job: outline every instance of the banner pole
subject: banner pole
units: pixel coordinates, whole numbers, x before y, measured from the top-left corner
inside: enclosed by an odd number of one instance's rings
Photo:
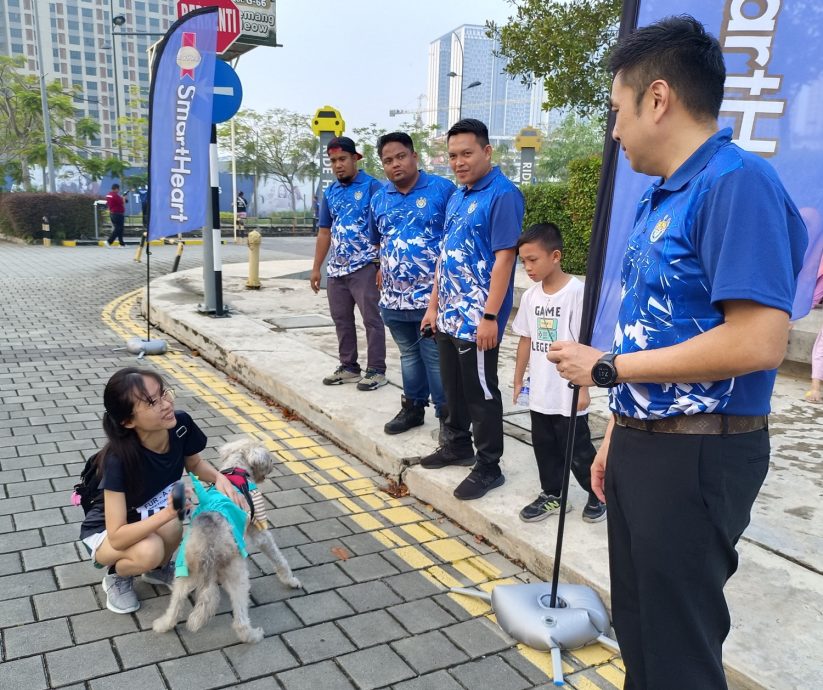
[[[212,214],[212,239],[213,247],[212,251],[214,279],[215,309],[214,317],[226,317],[223,304],[222,285],[221,238],[221,225],[219,203],[219,177],[217,143],[217,128],[215,123],[211,127],[210,152],[211,204]]]

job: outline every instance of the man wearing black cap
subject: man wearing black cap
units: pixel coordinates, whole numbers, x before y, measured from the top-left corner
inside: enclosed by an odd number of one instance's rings
[[[380,187],[380,182],[357,168],[357,161],[363,157],[356,151],[355,143],[349,137],[335,137],[327,146],[330,163],[337,180],[325,190],[320,206],[319,226],[313,267],[310,280],[312,289],[318,293],[320,286],[320,269],[329,251],[327,295],[338,338],[340,364],[333,373],[322,380],[325,385],[335,385],[357,381],[358,390],[370,391],[386,384],[385,369],[385,330],[378,306],[379,295],[377,287],[378,255],[370,240],[369,225],[369,209],[372,196]],[[357,341],[354,317],[355,304],[359,310],[365,326],[367,343],[367,369],[363,376],[358,361]]]

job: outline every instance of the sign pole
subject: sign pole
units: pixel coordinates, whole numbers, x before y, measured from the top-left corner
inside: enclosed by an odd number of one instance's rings
[[[539,151],[542,144],[542,133],[538,129],[528,126],[521,130],[515,139],[515,148],[521,153],[520,158],[519,181],[520,185],[534,184],[536,181],[534,170],[536,154]]]

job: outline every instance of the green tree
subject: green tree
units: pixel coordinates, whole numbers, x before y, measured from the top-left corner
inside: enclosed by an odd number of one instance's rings
[[[605,133],[605,120],[601,118],[582,118],[570,112],[563,120],[560,125],[544,137],[543,144],[536,157],[536,173],[538,181],[567,181],[569,174],[568,165],[573,161],[595,156],[602,157]]]
[[[30,170],[35,164],[45,169],[47,157],[39,81],[36,77],[24,73],[25,61],[19,57],[0,56],[0,170],[28,190],[32,188]],[[115,167],[116,159],[101,159],[91,144],[99,135],[100,123],[87,117],[77,118],[74,107],[74,99],[80,88],[66,90],[58,80],[45,85],[52,132],[51,140],[55,166],[72,165],[96,180]]]
[[[509,60],[506,71],[530,83],[535,77],[545,79],[546,97],[544,109],[569,108],[584,116],[600,115],[605,110],[611,79],[606,66],[607,52],[616,39],[621,5],[620,0],[509,0],[516,10],[502,27],[492,22],[487,23],[488,34],[500,40],[500,54]]]
[[[317,175],[317,148],[309,124],[308,116],[277,107],[262,113],[251,110],[242,110],[234,117],[235,135],[235,151],[238,172],[255,176],[254,205],[257,209],[257,179],[272,177],[282,183],[288,189],[292,210],[296,210],[297,188],[300,181]],[[224,149],[230,147],[230,123],[225,123],[218,129],[219,140]]]

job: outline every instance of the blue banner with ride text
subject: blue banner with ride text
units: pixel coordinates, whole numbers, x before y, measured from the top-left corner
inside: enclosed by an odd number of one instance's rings
[[[201,229],[206,225],[210,196],[209,168],[210,162],[210,143],[218,19],[217,6],[195,10],[179,19],[168,31],[155,56],[149,103],[149,214],[148,236],[150,240]]]
[[[818,38],[823,32],[823,7],[820,3],[790,2],[786,0],[692,0],[687,6],[674,0],[641,0],[637,26],[645,26],[666,17],[687,12],[703,23],[720,42],[726,63],[725,95],[720,114],[719,127],[732,127],[734,142],[742,148],[765,157],[776,170],[807,225],[809,241],[793,307],[792,319],[800,318],[809,312],[823,248],[823,78]],[[601,291],[596,311],[592,345],[601,350],[611,350],[621,295],[621,268],[628,237],[632,229],[638,201],[654,179],[632,171],[626,157],[620,156],[617,166]],[[765,280],[770,267],[762,266]]]

